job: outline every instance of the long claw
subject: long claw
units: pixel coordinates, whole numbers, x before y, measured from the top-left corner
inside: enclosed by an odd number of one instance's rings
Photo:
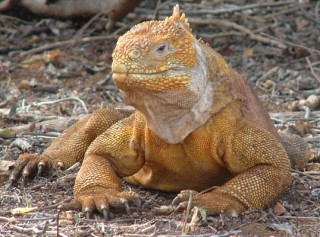
[[[44,163],[42,162],[40,162],[38,166],[38,169],[37,176],[40,176],[42,173],[44,169]]]
[[[141,206],[141,199],[139,198],[135,200],[135,204],[139,209]]]
[[[26,184],[27,176],[23,174],[21,179],[22,183],[22,184],[25,188]]]
[[[182,202],[180,203],[179,203],[177,207],[174,209],[174,213],[180,210],[185,209],[186,209],[188,202]]]
[[[87,210],[86,212],[85,210],[85,217],[86,219],[90,219],[91,215],[91,211]]]
[[[63,170],[64,168],[64,163],[60,161],[57,163],[57,167],[59,170]]]
[[[171,205],[175,205],[174,206],[179,204],[181,201],[181,196],[180,198],[179,193],[173,200],[171,204]]]
[[[128,202],[124,202],[126,212],[128,213],[126,214],[130,214],[130,208]]]
[[[103,208],[102,211],[103,216],[106,222],[107,220],[108,222],[108,209],[107,208]]]
[[[177,205],[182,202],[187,201],[189,200],[190,194],[194,197],[198,194],[198,192],[193,190],[184,190],[180,192],[174,199],[171,204],[172,205]]]

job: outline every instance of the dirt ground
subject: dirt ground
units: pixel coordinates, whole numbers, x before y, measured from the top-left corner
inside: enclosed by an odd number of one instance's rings
[[[176,194],[160,192],[124,184],[126,188],[139,192],[142,200],[142,207],[131,206],[131,214],[116,209],[107,223],[99,214],[87,220],[82,213],[74,211],[57,211],[57,205],[72,199],[72,187],[79,164],[66,171],[56,171],[44,177],[37,177],[24,185],[20,182],[17,186],[6,190],[4,178],[0,179],[0,236],[188,236],[320,236],[320,97],[320,5],[318,1],[227,1],[180,1],[180,7],[188,16],[194,33],[208,43],[217,51],[250,83],[269,110],[276,127],[301,136],[309,143],[313,155],[303,171],[292,170],[293,184],[285,194],[264,211],[248,211],[237,218],[229,218],[224,215],[210,216],[197,221],[192,219],[193,213],[184,211],[169,213],[160,213],[153,208],[170,204]],[[5,178],[6,170],[19,155],[26,152],[41,153],[64,128],[75,120],[65,122],[62,118],[74,118],[111,104],[124,105],[123,101],[111,79],[110,67],[112,62],[111,55],[118,37],[139,22],[154,19],[155,15],[162,19],[171,13],[174,1],[160,1],[156,12],[149,2],[144,2],[125,18],[117,23],[115,29],[109,34],[105,29],[107,18],[100,15],[89,24],[89,19],[62,20],[38,17],[20,9],[0,15],[0,129],[0,174]],[[33,208],[37,209],[24,213],[11,213],[18,208]],[[307,103],[303,99],[313,96]]]

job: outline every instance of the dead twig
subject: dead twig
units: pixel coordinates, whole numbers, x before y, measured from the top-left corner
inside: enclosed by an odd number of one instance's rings
[[[310,51],[314,53],[320,54],[320,51],[312,48],[308,48],[308,47],[302,45],[296,44],[280,39],[277,38],[273,36],[269,35],[265,33],[261,33],[262,35],[267,37],[268,38],[273,39],[275,41],[282,42],[283,44],[291,46],[300,48],[305,50]]]
[[[237,30],[243,33],[249,37],[250,39],[274,46],[275,46],[281,49],[285,49],[286,45],[280,41],[261,36],[262,35],[257,35],[251,30],[243,26],[236,23],[225,20],[221,20],[213,19],[204,20],[197,18],[192,18],[194,19],[190,19],[190,22],[195,24],[204,25],[215,25],[233,29]]]
[[[0,216],[0,222],[15,223],[17,222],[16,218],[11,217],[11,218],[4,217]]]
[[[74,39],[63,41],[51,43],[26,51],[20,53],[20,56],[23,57],[27,55],[39,53],[41,52],[55,48],[63,47],[71,44],[72,45],[80,43],[85,43],[95,41],[100,41],[114,39],[118,38],[118,36],[116,35],[110,34],[112,35],[95,36],[82,38],[80,39]]]
[[[22,227],[15,225],[10,225],[11,228],[20,232],[31,235],[40,235],[45,234],[49,226],[49,222],[47,221],[45,221],[43,226],[42,229],[40,229],[36,226],[30,227]]]
[[[319,11],[320,7],[320,2],[319,0],[316,4],[315,9],[315,13],[317,21],[320,21]]]
[[[281,216],[281,218],[290,219],[301,219],[310,220],[319,221],[320,219],[320,217],[312,217],[298,216]]]
[[[14,29],[5,27],[0,27],[0,32],[5,32],[13,34],[14,33],[18,33],[18,31]]]
[[[50,216],[52,217],[45,217],[29,218],[15,218],[13,219],[17,222],[36,222],[49,220],[49,221],[51,220],[55,220],[55,216]]]
[[[104,15],[104,13],[99,13],[95,15],[89,20],[89,21],[80,28],[74,36],[73,38],[74,40],[78,40],[89,27],[95,20]]]
[[[272,68],[266,73],[256,81],[256,87],[260,89],[265,91],[266,90],[265,87],[264,87],[260,84],[262,84],[262,80],[263,81],[266,79],[272,74],[276,73],[279,69],[279,68],[280,67],[276,66]],[[273,85],[273,90],[275,86],[276,85]]]
[[[318,172],[315,174],[319,175],[317,178],[317,176],[313,176],[305,172],[303,172],[293,169],[291,169],[291,171],[300,175],[305,176],[312,179],[320,179],[320,177],[320,173]]]
[[[310,61],[308,57],[306,57],[306,60],[308,64],[308,68],[309,67],[312,74],[318,82],[320,82],[320,78],[315,72],[311,62]]]
[[[59,207],[57,208],[56,221],[56,235],[57,237],[60,236],[59,233],[59,219],[61,211]]]
[[[240,36],[244,37],[245,35],[244,33],[235,31],[228,31],[230,32],[216,33],[212,34],[208,33],[199,33],[199,36],[204,39],[212,39],[228,37],[233,36]]]
[[[3,14],[0,14],[0,19],[6,20],[15,21],[19,23],[28,24],[29,22],[23,20],[17,17],[7,15]]]
[[[307,12],[306,11],[302,4],[300,4],[298,3],[297,5],[301,11],[305,14],[306,18],[307,18],[313,21],[318,24],[320,24],[320,21],[317,17],[317,11],[315,17],[309,16],[311,15]]]
[[[22,106],[23,107],[17,108],[17,111],[22,111],[20,110],[27,111],[29,110],[31,106],[36,106],[49,105],[62,102],[62,101],[75,100],[79,102],[82,106],[86,114],[90,113],[89,112],[87,107],[84,101],[77,97],[70,97],[68,98],[64,98],[56,100],[50,101],[40,102],[31,104],[31,105],[26,106],[25,107],[24,102]]]
[[[274,13],[268,14],[262,17],[262,18],[266,20],[269,19],[275,18],[282,15],[294,12],[299,10],[301,9],[297,6],[294,6],[294,7],[287,9]]]
[[[156,0],[158,1],[155,1],[154,13],[153,14],[154,16],[154,20],[158,20],[159,18],[159,11],[161,0]]]
[[[189,192],[189,196],[187,208],[184,214],[184,218],[182,231],[183,234],[187,234],[188,232],[187,224],[189,215],[190,215],[191,207],[192,207],[193,195],[191,191]]]
[[[57,179],[57,184],[61,184],[63,185],[70,182],[74,182],[76,178],[77,174],[75,173],[73,174],[69,174]]]
[[[210,9],[204,9],[193,11],[187,11],[187,14],[213,14],[215,15],[228,13],[232,13],[246,10],[251,9],[259,8],[272,7],[282,6],[294,4],[297,2],[295,1],[289,0],[291,1],[268,2],[266,3],[249,4],[242,6],[238,6],[230,8]]]
[[[3,132],[8,132],[12,131],[13,133],[13,137],[15,137],[15,135],[31,131],[37,131],[39,130],[45,132],[47,136],[49,132],[56,132],[60,133],[62,132],[74,124],[79,121],[80,117],[67,117],[49,116],[45,116],[43,117],[39,117],[33,118],[39,122],[30,123],[30,124],[14,126],[9,128],[1,129],[0,130],[0,137]]]

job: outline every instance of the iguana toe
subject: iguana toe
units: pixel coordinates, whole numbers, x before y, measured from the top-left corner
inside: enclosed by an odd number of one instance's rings
[[[95,189],[88,189],[85,191],[81,192],[75,196],[75,202],[74,200],[75,206],[80,205],[82,210],[85,214],[86,218],[91,216],[94,211],[99,211],[104,217],[104,219],[108,219],[109,211],[109,207],[120,209],[124,209],[129,215],[130,209],[129,203],[133,202],[137,204],[141,203],[139,196],[135,193],[131,191],[124,192],[118,191],[114,189],[101,188]],[[67,208],[72,208],[72,206],[64,206]]]
[[[18,181],[21,177],[24,183],[26,179],[28,177],[29,177],[34,174],[35,171],[41,158],[41,156],[37,154],[22,154],[24,155],[20,155],[17,161],[14,166],[9,178],[9,181],[6,188],[10,188],[16,181]]]

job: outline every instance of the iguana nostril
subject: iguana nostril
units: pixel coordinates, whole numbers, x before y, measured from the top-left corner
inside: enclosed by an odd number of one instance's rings
[[[112,67],[112,72],[115,73],[127,73],[128,71],[127,67],[126,66],[126,65],[116,62],[113,62]]]

